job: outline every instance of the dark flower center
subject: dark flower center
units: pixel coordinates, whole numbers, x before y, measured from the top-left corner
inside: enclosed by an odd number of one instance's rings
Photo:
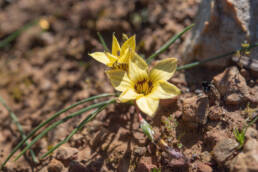
[[[136,84],[134,86],[135,91],[139,94],[143,94],[146,95],[150,93],[153,87],[153,83],[150,81],[146,79],[143,79],[143,80],[136,82]]]

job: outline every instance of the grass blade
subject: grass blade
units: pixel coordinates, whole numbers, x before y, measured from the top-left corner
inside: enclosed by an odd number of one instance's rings
[[[101,32],[97,32],[98,37],[102,45],[103,46],[105,51],[109,51],[109,50],[104,40],[104,39],[100,33]]]
[[[253,48],[258,46],[258,43],[251,45],[247,47],[242,47],[242,48],[235,51],[230,52],[225,54],[213,57],[198,61],[188,64],[178,67],[177,70],[182,70],[187,69],[198,66],[198,65],[206,63],[212,61],[225,57],[232,55],[238,52],[238,51],[242,51],[249,50]]]
[[[174,36],[169,40],[160,48],[154,53],[149,57],[147,58],[147,62],[148,64],[151,63],[152,60],[157,56],[162,53],[169,48],[170,44],[171,45],[186,32],[190,30],[195,25],[193,24],[187,27],[181,32]]]
[[[102,94],[88,98],[82,100],[73,104],[62,110],[56,113],[47,120],[38,125],[37,127],[30,132],[26,138],[19,142],[19,143],[8,156],[8,157],[5,161],[1,166],[0,169],[2,168],[15,153],[24,143],[40,129],[46,125],[50,122],[52,121],[65,112],[77,106],[87,102],[90,101],[100,98],[111,96],[115,95],[114,94],[104,93],[106,94]]]
[[[0,42],[0,48],[3,48],[4,47],[17,38],[21,33],[34,25],[38,23],[38,22],[39,21],[35,20],[31,22],[27,24],[26,24],[22,27],[8,36],[8,37],[1,41]]]
[[[33,139],[29,145],[27,145],[15,159],[15,161],[19,159],[27,150],[46,134],[51,130],[58,126],[59,125],[74,117],[75,117],[92,109],[94,109],[104,105],[108,103],[110,103],[111,100],[107,100],[109,101],[106,101],[91,105],[76,112],[75,112],[68,116],[56,122],[55,122],[48,127],[44,130],[37,136]],[[112,99],[112,101],[115,101],[115,99]]]
[[[0,103],[6,108],[9,113],[11,118],[16,125],[22,137],[23,140],[24,138],[25,140],[26,136],[22,128],[22,127],[13,111],[12,111],[1,96],[0,97]],[[32,159],[34,163],[38,163],[38,161],[33,150],[30,150],[30,153],[32,157]],[[6,164],[11,157],[8,156],[4,163],[3,164],[4,165]],[[26,141],[27,142],[25,142],[27,146],[30,143]],[[0,170],[2,167],[2,165],[1,165]]]
[[[114,98],[113,101],[111,101],[108,103],[100,107],[93,112],[88,116],[73,130],[64,140],[60,142],[52,148],[46,153],[39,158],[42,159],[46,157],[58,148],[63,144],[69,141],[72,136],[76,133],[83,128],[83,126],[93,119],[94,118],[95,118],[98,113],[99,113],[110,104],[115,102]]]

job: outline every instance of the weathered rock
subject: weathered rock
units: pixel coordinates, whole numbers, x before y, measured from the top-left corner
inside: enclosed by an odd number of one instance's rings
[[[183,114],[181,119],[191,125],[188,125],[194,127],[198,126],[198,124],[204,124],[207,122],[207,118],[209,105],[209,101],[207,96],[197,97],[199,96],[195,96],[188,98],[184,98],[182,101],[182,112]]]
[[[213,106],[209,108],[209,112],[208,115],[209,119],[214,120],[220,120],[223,115],[224,113],[225,115],[225,113],[222,107],[220,106],[214,105],[216,106]]]
[[[143,156],[147,151],[146,147],[136,147],[134,151],[135,154],[139,156]]]
[[[59,161],[55,159],[52,159],[48,166],[48,172],[62,172],[64,167],[62,163]]]
[[[205,135],[205,141],[211,145],[211,146],[215,146],[216,144],[222,140],[223,140],[227,137],[225,132],[223,131],[218,130],[215,128],[216,129],[211,129],[211,130],[206,132]]]
[[[231,105],[238,105],[244,102],[245,101],[251,101],[249,92],[249,88],[246,83],[246,81],[242,75],[240,73],[237,67],[232,67],[228,68],[222,73],[214,77],[213,80],[216,87],[224,99],[226,104]]]
[[[235,158],[227,163],[227,164],[232,172],[249,172],[258,171],[258,144],[257,140],[253,139],[249,139],[244,146],[243,152],[239,153]]]
[[[207,151],[203,151],[205,152],[202,152],[200,156],[203,163],[209,163],[210,162],[212,158],[210,153]]]
[[[69,164],[69,172],[84,172],[91,171],[88,169],[83,165],[79,162],[77,161],[71,161]]]
[[[229,158],[233,153],[235,149],[236,147],[237,149],[238,144],[235,140],[231,139],[227,138],[229,139],[225,139],[218,142],[213,149],[213,154],[214,158],[218,163],[222,163],[227,160],[228,156]]]
[[[140,161],[137,166],[136,172],[146,172],[151,171],[152,168],[157,168],[156,165],[152,164],[152,162],[151,157],[142,157],[140,160]]]
[[[183,63],[188,63],[194,59],[201,60],[213,56],[221,55],[232,51],[241,48],[241,44],[246,40],[252,44],[257,42],[258,36],[258,30],[257,26],[258,14],[257,7],[258,9],[258,1],[236,0],[202,0],[202,3],[200,4],[199,11],[196,18],[196,25],[193,29],[192,34],[186,42],[184,49],[185,53],[183,59],[182,58]],[[251,50],[250,57],[241,58],[240,63],[245,66],[255,71],[258,71],[258,49],[256,48]],[[206,64],[215,67],[222,67],[227,65],[228,60],[224,58],[224,60],[218,60]]]
[[[247,139],[256,139],[257,141],[258,137],[258,131],[256,129],[249,127],[246,132],[246,135],[245,135]]]
[[[258,150],[258,141],[254,139],[251,139],[247,140],[244,146],[243,151],[244,152],[249,152],[254,150]]]
[[[56,155],[55,157],[57,157],[55,158],[61,161],[65,161],[75,159],[75,157],[76,157],[78,153],[78,149],[66,146],[62,146],[57,150]]]
[[[212,168],[208,165],[202,162],[199,161],[196,163],[197,167],[197,171],[200,172],[212,172]]]

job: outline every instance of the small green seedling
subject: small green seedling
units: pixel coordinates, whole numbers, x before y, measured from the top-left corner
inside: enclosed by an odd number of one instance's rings
[[[245,127],[242,131],[235,128],[233,131],[234,137],[235,135],[236,140],[239,144],[238,149],[241,149],[243,146],[245,142],[245,139],[246,129]]]
[[[242,130],[234,129],[233,131],[234,137],[235,135],[236,140],[239,144],[238,149],[241,149],[244,145],[245,141],[245,137],[247,129],[254,123],[255,123],[258,118],[258,116],[254,117],[256,118],[252,118],[254,119],[250,121],[247,126],[245,126]]]
[[[161,169],[159,168],[153,168],[152,167],[151,172],[161,172]]]

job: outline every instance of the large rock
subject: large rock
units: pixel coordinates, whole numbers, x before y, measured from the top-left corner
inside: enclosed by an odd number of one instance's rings
[[[258,171],[258,141],[254,139],[248,139],[244,146],[243,152],[241,152],[233,159],[227,163],[227,164],[232,172],[251,172]]]
[[[202,60],[206,58],[224,54],[240,48],[242,42],[247,41],[251,44],[256,43],[258,39],[258,29],[257,25],[258,17],[258,1],[254,0],[202,0],[196,19],[195,26],[192,31],[191,35],[187,41],[184,47],[184,51],[185,53],[183,59],[182,58],[183,63],[188,63],[193,60]],[[250,58],[245,56],[239,60],[242,64],[250,68],[255,71],[258,71],[258,47],[251,50]],[[230,58],[214,61],[206,64],[215,67],[222,67],[226,66]]]
[[[235,140],[227,138],[227,139],[222,140],[217,143],[213,149],[213,155],[215,160],[220,164],[224,163],[230,156],[232,156],[238,146],[238,144]]]
[[[242,103],[248,102],[257,103],[258,101],[257,97],[257,93],[253,94],[250,94],[251,90],[247,85],[245,78],[241,75],[237,67],[234,66],[229,68],[225,69],[225,71],[220,74],[216,75],[213,79],[214,84],[222,96],[224,100],[227,105],[239,105]]]

